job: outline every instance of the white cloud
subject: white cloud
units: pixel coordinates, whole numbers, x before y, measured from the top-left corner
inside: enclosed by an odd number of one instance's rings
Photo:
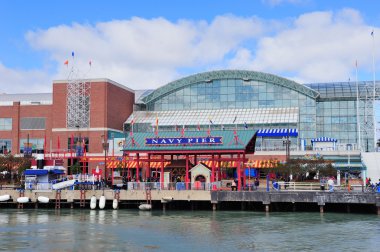
[[[372,43],[370,35],[371,28],[364,23],[360,15],[357,11],[350,9],[344,9],[337,13],[327,12],[315,12],[302,15],[295,20],[291,26],[279,32],[273,36],[260,38],[254,56],[251,52],[244,48],[238,50],[235,58],[230,61],[230,67],[243,67],[267,72],[276,73],[283,76],[289,76],[293,79],[305,82],[332,81],[344,81],[353,76],[355,60],[358,60],[360,66],[366,71],[370,70],[372,59],[371,49]]]
[[[51,55],[51,59],[60,65],[54,78],[64,79],[67,75],[67,70],[63,65],[64,60],[71,54],[71,50],[75,50],[75,65],[85,73],[88,67],[88,60],[92,59],[92,70],[85,76],[90,78],[101,77],[107,77],[135,89],[158,87],[178,77],[178,69],[185,68],[202,67],[206,68],[210,65],[217,64],[222,61],[242,43],[248,39],[256,38],[263,33],[263,22],[256,18],[243,18],[230,15],[216,17],[211,23],[199,21],[180,20],[176,22],[171,22],[163,18],[150,19],[134,18],[127,20],[121,20],[99,23],[94,26],[77,24],[69,26],[56,26],[46,30],[31,31],[25,36],[33,48],[37,50],[47,51]]]
[[[52,80],[68,78],[68,71],[73,65],[80,70],[79,78],[108,78],[134,89],[156,88],[184,75],[215,69],[227,68],[238,69],[248,69],[276,74],[302,82],[335,81],[353,79],[354,63],[357,58],[362,71],[371,71],[372,57],[371,51],[372,45],[370,34],[372,28],[365,24],[359,12],[352,9],[344,9],[338,12],[317,12],[307,13],[291,20],[265,20],[254,17],[239,17],[230,15],[218,16],[210,22],[203,21],[181,20],[173,22],[163,18],[147,19],[135,17],[128,20],[118,20],[98,23],[94,25],[84,24],[61,25],[42,30],[29,31],[26,35],[27,41],[33,49],[47,53],[51,64],[48,69],[54,68],[54,72],[43,69],[26,70],[10,69],[0,63],[0,92],[50,92]],[[64,67],[63,62],[69,58],[70,62],[69,68]],[[71,58],[71,51],[75,51],[75,63]],[[380,50],[376,50],[376,58],[380,58]],[[88,64],[89,59],[92,63],[91,71]],[[375,30],[375,34],[380,34],[380,30]]]
[[[5,67],[0,61],[0,93],[14,93],[37,92],[51,92],[51,78],[48,74],[43,71],[37,70],[31,70],[25,71],[27,70],[12,69]]]

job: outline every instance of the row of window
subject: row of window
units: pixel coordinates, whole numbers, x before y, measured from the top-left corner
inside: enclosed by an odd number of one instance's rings
[[[20,129],[23,130],[42,130],[46,129],[46,118],[32,117],[26,117],[20,119]],[[0,118],[0,130],[12,130],[12,118]]]

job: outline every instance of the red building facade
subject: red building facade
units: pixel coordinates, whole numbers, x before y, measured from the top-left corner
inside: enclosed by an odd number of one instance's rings
[[[75,152],[72,138],[77,142],[80,138],[86,146],[86,155],[102,155],[104,152],[102,144],[104,141],[108,141],[111,135],[123,133],[123,124],[128,117],[133,111],[133,106],[135,98],[134,91],[128,88],[108,79],[95,79],[91,80],[83,80],[87,85],[88,89],[86,95],[88,107],[83,109],[87,110],[87,119],[89,123],[85,127],[77,125],[73,126],[68,124],[68,117],[74,116],[67,111],[76,105],[68,105],[69,96],[68,81],[53,81],[53,90],[52,94],[24,94],[16,95],[0,94],[0,144],[4,154],[10,153],[14,155],[22,155],[29,145],[33,153],[40,151],[43,149],[47,157],[66,157],[65,166],[70,162],[68,156],[75,156]],[[90,163],[88,168],[93,168]]]

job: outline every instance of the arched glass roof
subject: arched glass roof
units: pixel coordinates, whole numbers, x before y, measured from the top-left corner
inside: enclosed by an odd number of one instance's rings
[[[318,92],[308,87],[287,79],[274,75],[261,72],[240,70],[221,70],[215,71],[201,73],[189,76],[169,83],[155,90],[155,91],[143,98],[144,103],[149,103],[175,91],[198,82],[210,82],[214,80],[227,79],[241,79],[245,81],[250,80],[260,81],[270,83],[291,89],[310,97],[315,99],[319,94]]]

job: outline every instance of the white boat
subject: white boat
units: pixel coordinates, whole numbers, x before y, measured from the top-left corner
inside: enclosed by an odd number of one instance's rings
[[[152,205],[150,204],[141,204],[139,207],[140,210],[151,210],[152,209]]]
[[[102,195],[99,200],[99,207],[100,209],[104,209],[106,203],[106,199],[105,196]]]
[[[41,203],[48,203],[49,202],[49,198],[44,196],[38,196],[37,201]]]
[[[173,201],[174,198],[170,196],[164,196],[166,197],[162,197],[162,201],[169,202]]]
[[[118,201],[119,200],[115,199],[113,201],[113,209],[118,209]]]
[[[18,197],[17,200],[18,203],[28,203],[29,201],[29,197]]]
[[[53,190],[57,190],[69,187],[74,185],[75,184],[75,180],[73,179],[74,180],[69,180],[57,183],[52,185],[52,188]]]
[[[95,209],[96,207],[96,202],[97,200],[95,196],[92,196],[90,200],[90,209]]]
[[[11,198],[10,195],[1,195],[0,198],[0,202],[3,201],[7,201]]]

